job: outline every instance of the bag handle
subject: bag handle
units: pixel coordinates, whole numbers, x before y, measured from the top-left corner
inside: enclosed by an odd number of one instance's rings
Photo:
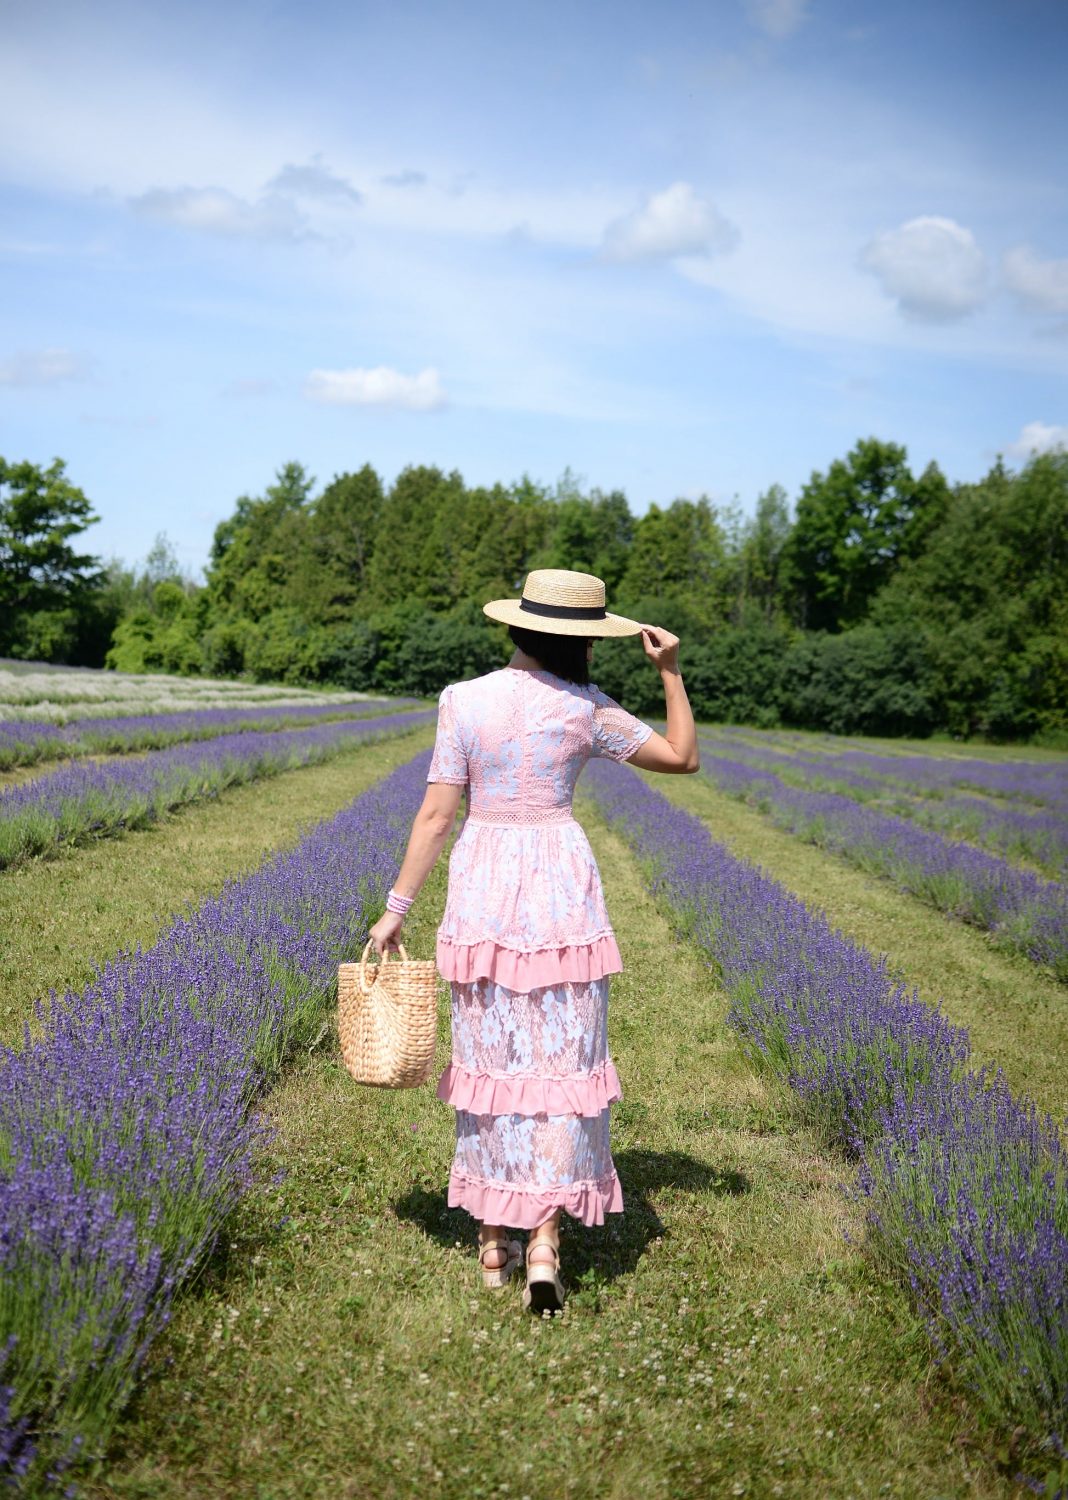
[[[372,984],[368,983],[366,971],[367,967],[367,957],[373,946],[373,940],[369,939],[362,953],[359,966],[359,980],[361,992],[366,995],[370,992]],[[400,961],[405,963],[409,962],[407,951],[402,944],[398,944]],[[388,949],[378,964],[371,967],[384,967],[388,958]]]

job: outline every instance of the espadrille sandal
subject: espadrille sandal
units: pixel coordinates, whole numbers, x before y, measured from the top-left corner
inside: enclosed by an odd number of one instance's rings
[[[484,1286],[493,1289],[504,1287],[508,1282],[521,1261],[522,1255],[522,1246],[518,1241],[493,1238],[479,1245],[479,1262]],[[493,1250],[502,1250],[506,1252],[506,1260],[501,1267],[487,1267],[484,1259],[486,1252]]]
[[[538,1239],[528,1242],[526,1260],[526,1288],[523,1295],[523,1304],[532,1312],[538,1314],[548,1313],[552,1314],[562,1311],[564,1306],[564,1288],[559,1275],[560,1259],[559,1249],[546,1239]],[[543,1247],[553,1251],[554,1261],[532,1262],[530,1258],[530,1250]]]

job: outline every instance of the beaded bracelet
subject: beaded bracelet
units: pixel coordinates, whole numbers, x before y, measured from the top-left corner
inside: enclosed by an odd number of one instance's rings
[[[387,895],[386,904],[387,911],[400,916],[405,916],[413,903],[414,897],[406,897],[391,889]]]

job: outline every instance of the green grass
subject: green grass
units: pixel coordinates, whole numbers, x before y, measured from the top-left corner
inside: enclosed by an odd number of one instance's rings
[[[854,1213],[837,1189],[851,1169],[822,1152],[779,1088],[750,1074],[725,1023],[726,1001],[693,951],[676,943],[622,843],[585,812],[628,968],[612,985],[611,1034],[627,1097],[615,1110],[613,1144],[628,1210],[600,1231],[564,1224],[564,1266],[571,1293],[563,1319],[536,1321],[521,1311],[519,1284],[494,1294],[480,1288],[469,1218],[444,1206],[453,1116],[427,1089],[395,1093],[356,1088],[341,1069],[332,1036],[307,1053],[266,1103],[278,1136],[264,1175],[284,1166],[287,1180],[251,1196],[197,1289],[183,1300],[92,1494],[112,1500],[289,1500],[296,1497],[509,1496],[673,1500],[677,1497],[1003,1497],[1017,1492],[982,1455],[984,1440],[960,1395],[930,1371],[927,1346],[897,1287],[883,1282],[843,1234]],[[445,891],[442,861],[418,901],[407,934],[413,954],[429,954]],[[447,1056],[447,1012],[443,1003],[439,1063]]]
[[[810,906],[823,910],[836,928],[877,954],[889,954],[891,972],[931,1002],[941,1001],[949,1018],[970,1028],[975,1063],[1000,1062],[1011,1086],[1060,1118],[1068,1114],[1068,989],[1021,956],[998,948],[988,934],[948,919],[918,899],[856,869],[849,862],[777,828],[762,814],[714,787],[706,778],[656,777],[655,785],[670,798],[704,820],[711,834],[735,853],[755,863]]]
[[[293,846],[308,826],[335,814],[387,772],[433,742],[433,725],[398,738],[369,744],[355,744],[324,764],[287,771],[270,779],[233,788],[224,797],[186,807],[146,829],[6,871],[0,884],[0,1042],[16,1040],[32,1013],[34,999],[56,990],[83,986],[92,976],[94,964],[138,943],[150,944],[176,911],[219,890],[226,880],[248,872],[275,849]]]

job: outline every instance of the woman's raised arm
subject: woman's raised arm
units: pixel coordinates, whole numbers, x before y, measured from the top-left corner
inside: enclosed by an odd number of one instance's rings
[[[650,626],[642,626],[642,642],[645,653],[659,672],[664,689],[667,725],[665,736],[654,731],[627,762],[641,769],[669,774],[691,774],[700,768],[695,724],[678,664],[679,638],[665,630]]]

